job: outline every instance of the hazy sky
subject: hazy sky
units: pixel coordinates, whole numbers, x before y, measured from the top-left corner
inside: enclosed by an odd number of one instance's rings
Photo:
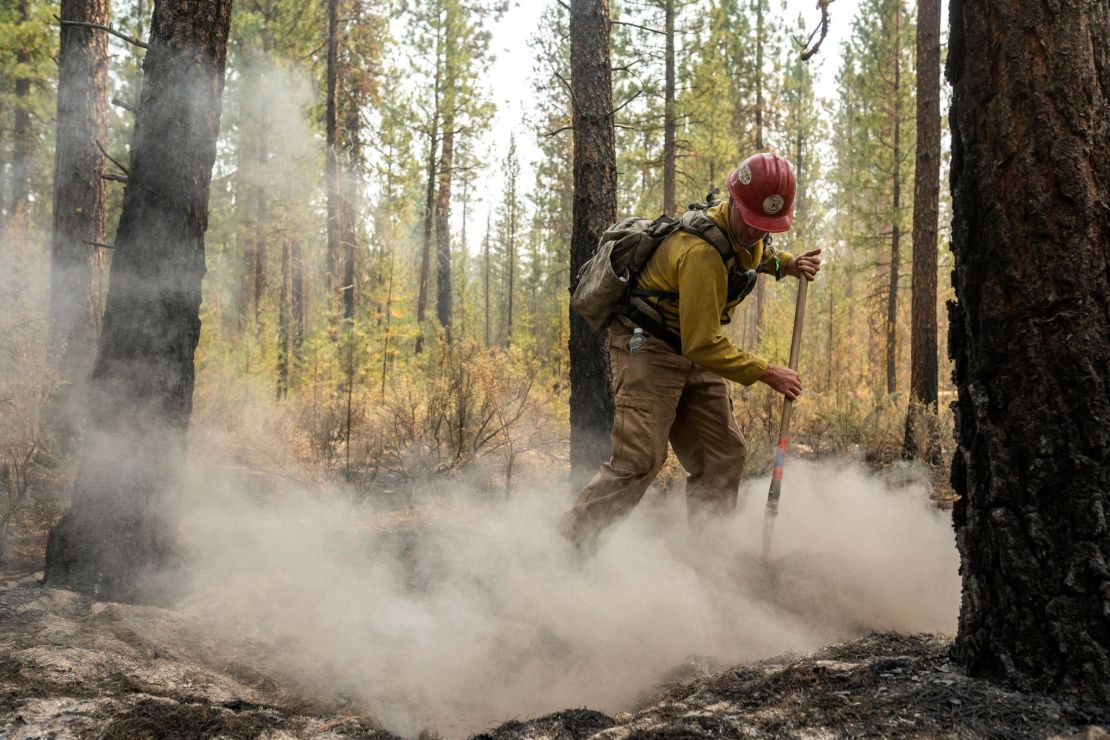
[[[520,156],[522,185],[528,191],[533,183],[532,164],[539,155],[534,135],[523,119],[531,106],[533,58],[528,42],[537,27],[544,9],[555,0],[514,0],[509,11],[492,29],[492,47],[497,57],[488,72],[488,86],[494,91],[493,98],[497,106],[497,114],[485,141],[485,150],[494,164],[504,157],[511,134],[515,133]],[[832,18],[829,34],[817,56],[810,62],[818,71],[818,96],[830,97],[835,89],[833,79],[838,66],[840,44],[847,34],[860,0],[837,0],[831,8]],[[475,245],[481,237],[490,203],[495,202],[501,191],[500,167],[494,166],[487,170],[477,190],[485,196],[486,202],[474,205],[471,215],[471,246]],[[784,22],[791,28],[800,13],[811,27],[820,19],[815,0],[785,0]],[[772,8],[779,7],[778,2],[771,2]]]

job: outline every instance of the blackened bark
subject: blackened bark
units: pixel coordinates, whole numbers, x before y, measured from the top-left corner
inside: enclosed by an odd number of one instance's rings
[[[55,420],[58,436],[67,447],[72,440],[85,383],[92,366],[101,308],[101,249],[90,245],[105,243],[105,208],[104,163],[96,142],[107,143],[107,33],[90,28],[62,25],[60,43],[55,157],[50,316],[53,351],[59,358],[64,390],[60,394]],[[61,20],[108,24],[108,0],[62,0]]]
[[[901,0],[895,2],[894,31],[894,75],[892,89],[893,127],[892,158],[892,202],[891,245],[885,333],[886,337],[886,385],[888,394],[895,394],[897,387],[896,369],[897,363],[897,295],[900,272],[901,206],[901,46]]]
[[[919,0],[916,35],[917,105],[917,132],[914,199],[911,328],[911,363],[910,400],[905,426],[904,454],[909,457],[919,457],[939,463],[939,430],[937,426],[938,381],[936,304],[937,294],[937,250],[939,175],[941,150],[939,93],[940,89],[940,34],[941,12],[940,0]]]
[[[90,426],[83,440],[73,505],[49,537],[46,567],[46,582],[74,587],[109,599],[132,599],[147,596],[148,576],[171,559],[171,531],[164,504],[178,484],[192,402],[194,379],[193,355],[201,332],[199,315],[211,170],[215,159],[231,0],[161,0],[155,4],[148,51],[143,62],[144,80],[132,139],[130,177],[125,190],[98,353],[90,383]]]
[[[607,0],[570,0],[571,76],[574,143],[574,192],[570,268],[572,277],[596,251],[601,234],[616,218],[616,173],[609,38],[610,20]],[[610,454],[609,432],[613,416],[613,403],[610,390],[610,373],[603,332],[593,332],[582,318],[570,313],[570,402],[572,483],[582,483]]]
[[[1110,720],[1110,336],[1110,261],[1110,117],[1110,7],[1107,3],[1067,0],[1050,5],[1031,1],[952,0],[948,76],[954,90],[951,118],[956,303],[951,303],[949,349],[955,361],[957,442],[951,481],[960,498],[953,513],[962,564],[963,592],[955,655],[971,672],[1086,702],[1095,716]]]

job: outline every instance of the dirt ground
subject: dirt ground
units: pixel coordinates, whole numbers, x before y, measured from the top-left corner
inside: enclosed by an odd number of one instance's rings
[[[39,586],[35,574],[0,580],[0,738],[15,740],[46,737],[145,738],[392,738],[390,734],[341,698],[307,698],[312,692],[282,685],[248,667],[251,641],[213,638],[170,609],[95,602],[73,593]],[[1110,737],[1075,711],[1042,697],[1004,690],[964,675],[947,660],[948,642],[933,636],[876,634],[804,657],[786,656],[734,667],[715,666],[708,660],[693,660],[673,670],[629,712],[608,715],[585,708],[569,709],[537,719],[507,722],[476,737],[503,740],[511,738],[756,737]]]

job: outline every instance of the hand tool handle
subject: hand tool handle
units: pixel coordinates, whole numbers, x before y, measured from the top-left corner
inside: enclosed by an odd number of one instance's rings
[[[775,518],[781,493],[781,483],[788,441],[788,433],[792,410],[792,401],[784,396],[774,467],[768,496],[763,533],[763,553],[765,557],[769,551]],[[791,370],[797,370],[808,285],[808,281],[803,274],[799,279],[799,283],[788,366]]]

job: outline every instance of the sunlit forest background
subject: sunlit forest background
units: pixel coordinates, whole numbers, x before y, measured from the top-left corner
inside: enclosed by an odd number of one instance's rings
[[[513,10],[497,0],[244,0],[235,4],[218,154],[212,183],[193,434],[247,468],[268,473],[294,470],[366,496],[382,491],[410,494],[429,481],[466,473],[506,496],[515,481],[566,460],[568,434],[568,297],[572,183],[572,133],[567,10],[559,0],[545,2],[538,26],[505,28]],[[620,215],[662,213],[666,112],[672,102],[678,209],[705,198],[740,160],[755,151],[775,150],[793,161],[800,181],[796,225],[775,244],[794,253],[821,246],[825,264],[811,291],[800,369],[807,390],[794,414],[797,446],[803,454],[851,456],[882,467],[902,458],[908,398],[915,123],[915,4],[899,0],[861,0],[832,6],[840,35],[806,63],[798,52],[818,21],[816,11],[792,14],[780,0],[625,0],[611,2]],[[55,5],[41,0],[3,0],[0,20],[0,71],[0,216],[5,254],[1,304],[0,447],[10,491],[3,526],[30,511],[48,519],[60,504],[52,497],[71,470],[65,446],[43,421],[47,403],[63,383],[47,328],[58,30]],[[114,35],[109,42],[109,133],[103,144],[108,209],[105,241],[87,246],[99,269],[88,300],[103,300],[142,70],[142,50]],[[797,282],[764,279],[727,329],[736,343],[776,362],[786,362]],[[749,476],[766,475],[780,406],[767,386],[734,387],[738,418],[750,444]],[[488,73],[506,37],[526,38],[531,61],[510,90]],[[149,29],[150,0],[112,0],[111,23],[120,33],[141,39]],[[938,324],[950,293],[947,189],[942,187],[936,313]],[[938,353],[942,418],[952,394],[942,332]],[[496,111],[510,96],[523,101],[521,119],[506,128]],[[673,89],[665,75],[668,41],[675,51]],[[948,457],[951,435],[941,432],[939,461]],[[330,41],[334,41],[334,81],[328,78]],[[337,212],[329,219],[329,188]]]

